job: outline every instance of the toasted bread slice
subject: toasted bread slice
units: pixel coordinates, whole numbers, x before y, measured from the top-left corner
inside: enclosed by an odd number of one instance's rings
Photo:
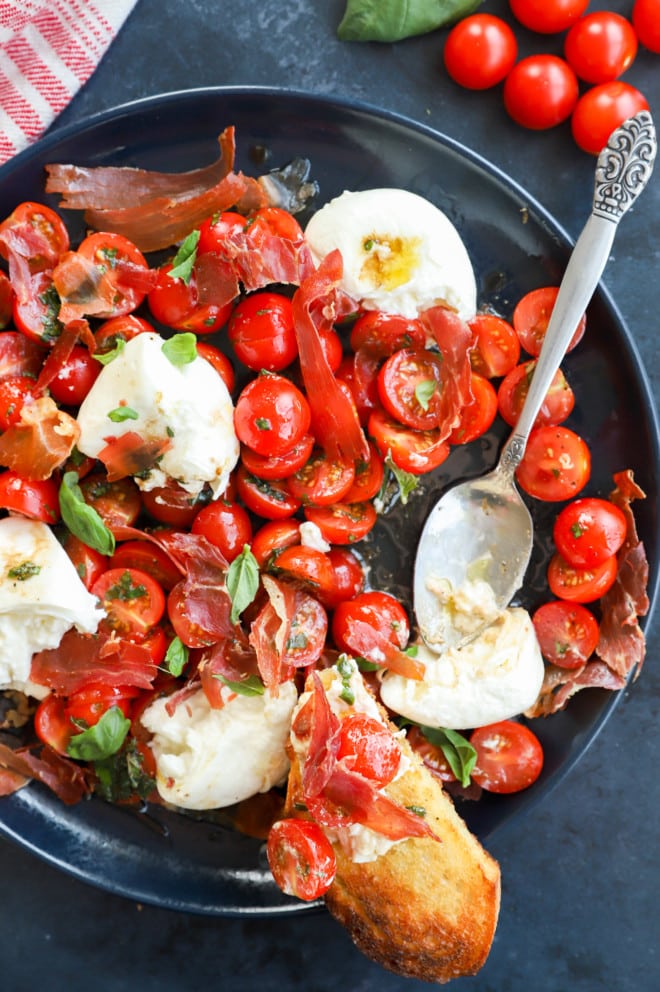
[[[429,837],[411,837],[398,842],[374,860],[355,864],[337,841],[333,843],[337,860],[336,878],[324,898],[330,913],[347,929],[357,947],[368,957],[399,975],[442,983],[457,977],[477,973],[488,956],[496,928],[500,898],[500,875],[498,863],[487,853],[456,812],[452,801],[404,738],[400,744],[409,763],[406,772],[385,788],[386,794],[402,806],[424,809],[424,819],[440,840]],[[300,810],[302,766],[299,758],[293,752],[286,811],[287,816],[306,816]]]

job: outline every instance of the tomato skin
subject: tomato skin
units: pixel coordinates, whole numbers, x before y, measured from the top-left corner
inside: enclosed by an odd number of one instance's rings
[[[204,359],[214,368],[225,384],[229,392],[233,393],[235,386],[235,373],[231,362],[227,356],[219,349],[205,341],[198,341],[196,347],[198,356]]]
[[[78,574],[88,591],[92,589],[98,579],[108,567],[108,561],[107,557],[87,545],[69,531],[62,542],[64,549],[74,565]]]
[[[286,480],[287,488],[292,495],[304,505],[323,506],[330,506],[341,501],[352,487],[355,479],[355,471],[353,465],[338,459],[330,459],[322,450],[316,449],[304,466]]]
[[[32,339],[17,331],[8,330],[0,334],[0,379],[15,375],[23,375],[38,376],[47,353],[45,349]]]
[[[420,349],[424,348],[426,336],[420,320],[378,311],[369,311],[359,316],[352,328],[350,338],[350,345],[353,352],[361,350],[376,358],[387,358],[399,349],[408,348]]]
[[[388,638],[396,646],[402,649],[406,647],[410,636],[410,627],[407,614],[402,604],[394,597],[387,593],[376,591],[368,591],[356,596],[353,600],[341,603],[335,610],[332,620],[332,635],[338,649],[350,654],[350,626],[352,621],[357,619],[368,624]]]
[[[513,326],[523,349],[535,358],[539,356],[548,325],[559,291],[559,287],[553,286],[545,286],[530,291],[521,298],[514,309],[513,318]],[[566,351],[571,351],[581,341],[586,329],[586,314],[583,314]]]
[[[587,444],[576,433],[562,426],[536,428],[531,432],[524,458],[516,470],[516,480],[528,495],[541,500],[553,502],[571,499],[585,486],[590,477],[591,459]]]
[[[506,77],[515,64],[518,48],[515,34],[507,23],[500,18],[489,14],[474,14],[459,21],[450,31],[447,37],[443,53],[445,68],[452,79],[461,86],[474,90],[482,90],[495,86]]]
[[[122,712],[124,716],[130,718],[132,699],[138,694],[138,690],[123,686],[119,687],[100,684],[91,684],[71,694],[67,699],[64,708],[64,716],[73,723],[75,733],[80,733],[80,728],[75,726],[75,721],[81,721],[90,726],[96,725],[105,712],[114,706],[118,707]]]
[[[632,23],[640,43],[652,52],[660,53],[660,0],[635,0],[632,12]]]
[[[489,379],[503,377],[517,365],[520,357],[520,342],[514,329],[507,321],[493,314],[477,314],[469,323],[473,336],[474,346],[470,354],[470,360],[473,371]]]
[[[280,371],[292,363],[299,354],[293,319],[291,299],[281,294],[268,291],[259,291],[251,294],[238,303],[232,312],[228,324],[227,332],[237,357],[244,365],[253,370]]]
[[[326,506],[306,506],[304,512],[307,519],[318,526],[325,540],[333,544],[342,545],[351,544],[361,541],[373,528],[377,520],[377,513],[372,503],[367,501],[353,503],[339,502]]]
[[[364,462],[357,462],[355,466],[355,476],[352,486],[344,496],[343,501],[347,503],[365,502],[374,498],[380,490],[384,479],[384,460],[373,443],[368,441],[370,454],[369,460]]]
[[[242,391],[235,406],[234,419],[236,433],[240,441],[259,454],[266,456],[281,456],[299,442],[310,431],[311,413],[307,400],[300,390],[286,378],[275,374],[267,373],[252,380]]]
[[[500,794],[508,794],[520,791],[529,787],[536,781],[542,770],[544,757],[542,747],[537,737],[526,725],[507,720],[476,729],[470,736],[470,741],[477,751],[477,760],[471,776],[476,783],[488,791]]]
[[[246,544],[249,544],[252,538],[252,526],[249,516],[243,507],[239,504],[218,499],[199,510],[192,524],[191,532],[206,537],[209,542],[219,548],[227,562],[231,563],[241,552]]]
[[[88,349],[80,345],[76,345],[49,385],[49,390],[57,403],[66,406],[80,406],[98,377],[101,371],[102,366],[90,353]]]
[[[556,33],[566,30],[581,16],[588,6],[589,0],[509,0],[511,11],[519,22],[531,30],[540,33]]]
[[[200,234],[198,244],[198,251],[202,253],[215,251],[222,253],[225,247],[225,240],[228,235],[234,232],[242,232],[246,225],[246,218],[237,212],[225,211],[218,215],[207,218],[199,227]]]
[[[165,595],[159,584],[146,572],[130,568],[108,568],[96,581],[91,591],[100,601],[107,614],[102,623],[121,634],[128,635],[146,636],[151,628],[158,624],[165,611]]]
[[[106,319],[94,333],[98,352],[102,353],[113,350],[117,345],[117,341],[129,341],[138,334],[147,332],[154,333],[156,329],[145,319],[130,313]]]
[[[487,378],[472,372],[471,385],[473,396],[472,402],[466,405],[461,411],[459,424],[454,428],[448,440],[450,444],[464,444],[474,440],[483,435],[492,425],[497,414],[498,407],[497,394],[495,388]]]
[[[427,350],[401,349],[386,359],[379,372],[377,382],[379,398],[383,407],[390,416],[406,426],[418,430],[428,430],[438,427],[440,414],[438,409],[442,390],[443,358],[438,354]],[[427,394],[423,402],[419,399],[418,390],[428,388]]]
[[[558,599],[544,604],[537,609],[532,616],[533,623],[542,654],[546,661],[559,667],[570,670],[580,668],[589,658],[597,646],[599,635],[599,625],[594,615],[581,604]]]
[[[391,418],[381,409],[372,411],[368,421],[368,433],[373,439],[382,457],[386,458],[388,454],[397,467],[412,474],[420,475],[433,470],[443,463],[450,453],[450,446],[442,437],[439,431],[415,431],[401,425]]]
[[[626,18],[612,11],[597,11],[580,18],[570,29],[565,39],[565,57],[579,78],[590,83],[602,83],[616,79],[631,66],[637,53],[638,41],[633,27]]]
[[[179,278],[171,278],[169,274],[173,266],[169,261],[159,269],[158,278],[155,286],[149,293],[147,299],[149,308],[154,318],[165,325],[179,331],[188,331],[198,334],[212,333],[224,326],[230,315],[233,305],[232,301],[219,306],[212,303],[200,303],[194,266],[188,283]]]
[[[26,224],[34,229],[43,238],[49,252],[57,258],[68,250],[70,242],[67,228],[61,217],[51,208],[46,205],[30,201],[25,201],[17,206],[8,217],[4,219],[0,225],[0,233]],[[38,255],[34,255],[29,260],[29,267],[31,274],[48,269],[52,269],[53,265],[52,258]],[[4,258],[8,257],[5,247],[0,242],[0,253]]]
[[[519,418],[528,393],[536,362],[528,361],[514,368],[502,381],[497,393],[498,412],[509,426],[515,426]],[[560,368],[555,375],[534,423],[534,427],[555,426],[565,421],[574,408],[575,396]]]
[[[332,567],[326,553],[315,548],[302,545],[292,545],[281,550],[274,562],[274,569],[286,577],[299,581],[305,585],[322,600],[325,592],[331,590],[334,582],[334,575]]]
[[[269,237],[278,237],[295,242],[303,240],[303,232],[298,222],[292,214],[282,208],[274,207],[262,207],[249,217],[245,226],[247,239],[251,247],[260,249]]]
[[[605,147],[612,132],[627,119],[642,110],[649,110],[648,102],[640,91],[626,83],[618,80],[593,86],[583,94],[577,102],[572,115],[571,126],[574,139],[579,147],[585,152],[596,155]]]
[[[181,580],[181,573],[164,550],[152,541],[136,539],[123,542],[117,545],[115,552],[108,563],[108,567],[121,570],[134,569],[145,572],[153,578],[164,590],[168,591]]]
[[[20,422],[22,409],[26,402],[32,399],[35,381],[31,376],[21,375],[10,375],[0,380],[0,431],[5,431],[11,426]]]
[[[335,609],[340,602],[347,601],[354,598],[364,590],[365,576],[361,563],[355,554],[347,548],[341,547],[333,547],[326,553],[333,569],[334,579],[332,589],[326,593],[325,604],[329,609]]]
[[[155,520],[162,524],[177,528],[188,528],[192,523],[199,510],[199,505],[194,497],[172,480],[166,486],[158,487],[140,492],[141,504],[149,515]]]
[[[0,271],[0,330],[4,330],[10,322],[12,316],[14,299],[14,292],[10,280],[4,271]]]
[[[302,439],[281,455],[262,455],[243,445],[241,452],[241,462],[249,473],[262,480],[280,481],[287,478],[304,467],[312,456],[315,440],[312,434],[305,434]]]
[[[68,745],[74,733],[79,732],[68,718],[65,712],[65,700],[51,693],[38,703],[34,718],[34,729],[37,736],[43,743],[51,747],[61,755],[66,755]]]
[[[571,566],[579,568],[591,568],[600,565],[608,558],[617,553],[625,539],[627,531],[627,522],[623,511],[617,506],[608,501],[594,497],[583,497],[572,502],[559,513],[553,528],[553,538],[558,551]]]
[[[343,348],[341,339],[337,333],[331,328],[322,327],[318,330],[321,345],[324,355],[332,372],[336,373],[341,365],[343,358]]]
[[[298,520],[287,519],[283,520],[272,520],[262,525],[255,533],[251,543],[251,550],[258,563],[260,568],[268,567],[279,551],[287,547],[300,544],[300,524]]]
[[[59,491],[57,483],[53,479],[39,480],[26,480],[12,470],[5,470],[0,473],[0,508],[21,514],[26,517],[52,525],[56,524],[60,520],[59,497]]]
[[[612,586],[616,579],[618,568],[616,556],[612,556],[593,568],[576,568],[568,564],[560,554],[556,553],[550,561],[547,571],[548,584],[553,595],[558,598],[581,604],[594,602],[604,595]]]
[[[503,94],[505,108],[512,119],[522,126],[534,130],[543,130],[556,126],[569,118],[578,99],[579,89],[577,77],[567,62],[555,55],[543,54],[528,56],[516,64],[505,80]]]
[[[354,713],[342,719],[339,731],[339,745],[336,758],[344,761],[352,770],[373,782],[381,789],[392,781],[399,768],[401,756],[401,748],[390,730],[378,720],[363,713]]]
[[[261,480],[250,474],[242,464],[236,474],[236,484],[238,496],[250,511],[267,520],[282,520],[292,516],[300,509],[301,501],[292,495],[285,482],[275,480],[271,481]]]
[[[293,819],[278,820],[269,831],[266,850],[268,862],[276,884],[285,894],[294,896],[304,901],[312,901],[323,896],[333,883],[336,872],[336,859],[332,846],[320,826],[313,822]]]

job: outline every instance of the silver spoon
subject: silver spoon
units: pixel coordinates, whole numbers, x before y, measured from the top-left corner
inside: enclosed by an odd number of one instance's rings
[[[652,171],[657,146],[652,116],[643,110],[616,129],[598,158],[595,174],[595,191],[591,213],[569,259],[521,415],[493,471],[480,478],[457,485],[444,494],[426,519],[417,550],[414,573],[414,608],[421,636],[436,653],[469,641],[509,604],[516,591],[521,587],[532,551],[533,527],[531,517],[515,486],[514,471],[523,458],[531,429],[577,325],[592,296],[609,257],[618,222],[644,188]],[[480,579],[492,590],[492,609],[483,615],[474,597],[461,605],[453,594],[469,592]]]

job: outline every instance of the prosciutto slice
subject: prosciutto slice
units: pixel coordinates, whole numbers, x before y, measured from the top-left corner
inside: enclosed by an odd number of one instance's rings
[[[39,685],[46,686],[59,695],[67,696],[90,684],[100,684],[110,686],[133,686],[137,688],[150,689],[158,670],[147,647],[111,636],[101,634],[91,635],[70,628],[64,635],[58,647],[37,652],[32,658],[30,680]]]
[[[46,744],[33,751],[28,748],[11,749],[4,744],[0,744],[0,795],[8,795],[12,784],[16,787],[10,791],[15,791],[31,779],[37,779],[53,791],[61,801],[68,805],[74,805],[92,792],[93,774],[74,762],[60,755]]]
[[[50,397],[43,397],[23,406],[19,423],[10,426],[0,437],[0,464],[11,469],[24,478],[30,480],[46,480],[67,460],[79,438],[80,429],[75,419],[58,407]]]
[[[440,433],[439,440],[446,440],[460,421],[461,411],[472,401],[470,351],[473,345],[472,333],[468,325],[452,311],[445,307],[433,307],[420,314],[420,321],[436,342],[443,358],[438,429]]]

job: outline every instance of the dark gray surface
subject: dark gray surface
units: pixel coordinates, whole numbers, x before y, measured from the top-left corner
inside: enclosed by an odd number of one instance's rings
[[[659,683],[657,623],[650,633],[647,666],[577,768],[543,804],[493,839],[490,847],[503,869],[503,907],[492,954],[479,977],[454,983],[453,987],[482,992],[597,992],[653,992],[660,987],[658,891],[658,787],[656,731]],[[593,160],[574,148],[567,125],[539,135],[517,129],[501,109],[500,91],[476,95],[455,88],[440,68],[444,32],[392,46],[341,44],[334,38],[344,0],[260,0],[141,0],[91,81],[58,122],[68,124],[120,103],[165,91],[210,85],[271,84],[352,98],[404,114],[442,131],[488,158],[529,190],[574,238],[580,231],[593,190]],[[144,907],[95,890],[58,872],[12,844],[0,842],[2,985],[19,991],[35,986],[56,992],[98,988],[111,992],[214,988],[369,992],[426,988],[425,983],[400,980],[362,958],[339,927],[323,913],[283,920],[217,920]],[[660,365],[655,342],[660,311],[660,171],[638,205],[622,224],[604,280],[634,335],[656,396],[659,390]],[[626,79],[642,88],[660,120],[660,57],[642,52]],[[524,50],[559,50],[559,40],[536,38],[520,30]],[[505,2],[486,2],[481,9],[499,14],[507,9]],[[590,4],[628,13],[632,3]]]

